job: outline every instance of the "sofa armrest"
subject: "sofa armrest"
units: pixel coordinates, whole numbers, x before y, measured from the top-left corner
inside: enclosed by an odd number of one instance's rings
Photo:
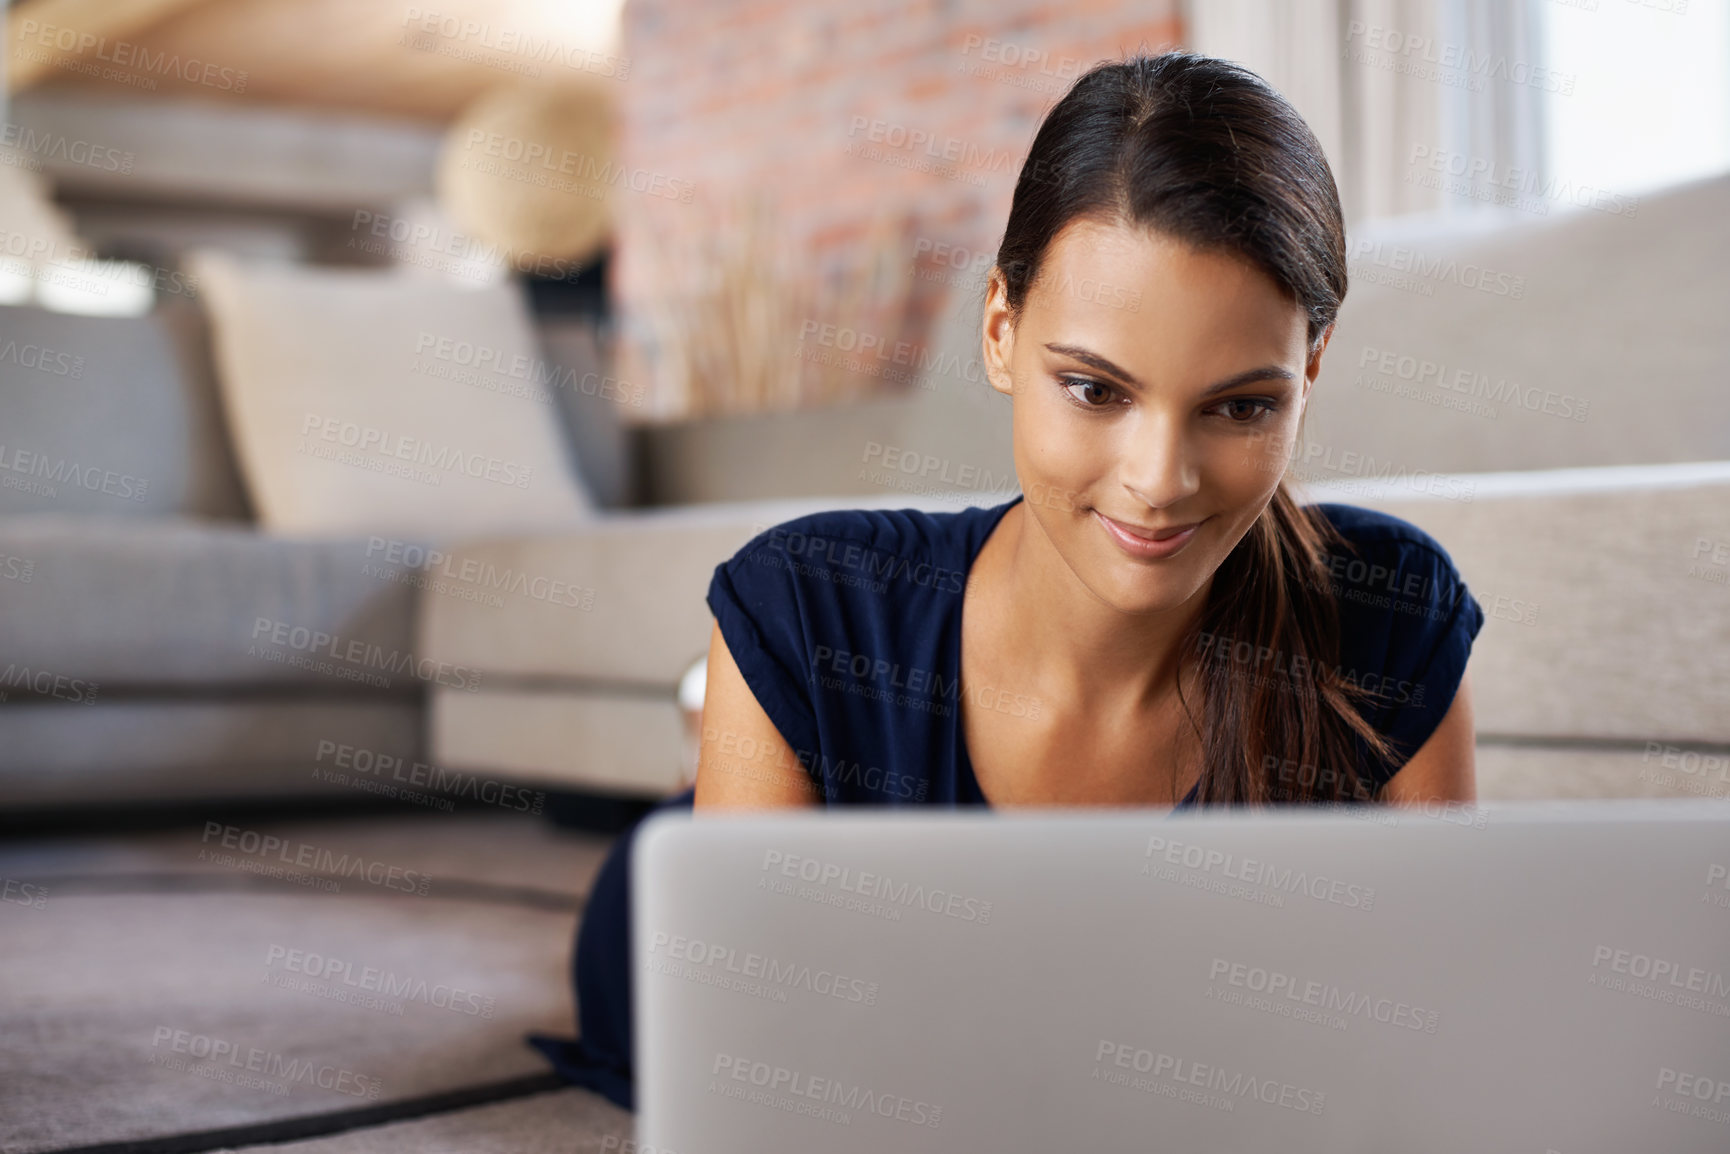
[[[920,508],[935,512],[957,510],[963,502],[994,505],[1013,496],[994,492],[959,495],[953,498],[831,497],[680,506],[602,514],[580,530],[553,535],[508,537],[470,542],[428,555],[417,646],[423,656],[480,670],[488,686],[589,683],[598,689],[660,688],[669,700],[690,662],[706,653],[712,618],[705,599],[714,568],[763,530],[803,514],[839,508]]]

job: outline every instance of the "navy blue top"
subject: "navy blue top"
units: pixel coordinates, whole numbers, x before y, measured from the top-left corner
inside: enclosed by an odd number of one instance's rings
[[[960,651],[962,598],[973,560],[1017,497],[1000,505],[934,513],[914,509],[825,511],[792,519],[762,532],[716,568],[706,598],[734,660],[759,703],[798,757],[826,805],[988,805],[974,776],[961,725]],[[1363,713],[1397,752],[1392,768],[1360,762],[1362,784],[1376,790],[1424,744],[1450,706],[1484,615],[1443,547],[1424,531],[1397,517],[1349,505],[1316,505],[1353,548],[1328,555],[1341,624],[1340,670],[1346,679],[1379,691],[1382,699]],[[1037,717],[1039,700],[989,687],[967,687],[970,703],[1021,717]],[[1230,637],[1202,639],[1272,675],[1302,674]],[[1194,805],[1193,787],[1179,806]]]

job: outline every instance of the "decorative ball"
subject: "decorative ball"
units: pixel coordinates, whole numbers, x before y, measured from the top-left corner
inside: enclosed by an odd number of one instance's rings
[[[597,256],[611,229],[610,201],[624,183],[614,152],[613,104],[605,92],[593,86],[522,85],[495,89],[477,100],[450,126],[441,151],[437,176],[438,201],[457,224],[487,244],[502,247],[507,262],[526,272],[549,260],[575,267]]]

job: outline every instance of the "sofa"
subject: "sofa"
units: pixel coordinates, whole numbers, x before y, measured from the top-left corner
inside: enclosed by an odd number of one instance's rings
[[[224,409],[210,316],[201,303],[175,298],[144,317],[76,316],[26,306],[0,309],[0,641],[0,810],[17,820],[59,808],[118,810],[210,800],[360,798],[352,785],[331,783],[361,761],[409,767],[393,777],[429,772],[430,688],[441,680],[469,689],[498,671],[471,674],[462,659],[423,650],[425,613],[480,589],[436,524],[404,532],[284,530],[261,524],[237,457],[233,415]],[[682,756],[678,743],[628,708],[644,702],[669,709],[678,672],[705,649],[706,633],[649,667],[635,639],[698,569],[706,574],[733,527],[821,508],[823,497],[674,509],[632,508],[642,431],[625,424],[618,399],[576,387],[555,389],[543,415],[567,447],[571,479],[594,505],[582,529],[617,572],[676,540],[685,554],[661,553],[655,567],[671,584],[650,590],[629,610],[613,594],[593,603],[596,578],[584,568],[530,573],[536,595],[554,589],[557,602],[511,596],[511,608],[557,606],[562,617],[601,629],[594,637],[597,683],[635,684],[609,720],[617,743],[639,748],[624,771],[595,768],[552,785],[651,794],[660,778],[644,769],[661,758],[676,775]],[[544,361],[567,383],[602,379],[607,368],[592,325],[553,318],[537,323],[534,336]],[[322,658],[338,648],[399,657],[433,674],[379,672]],[[507,776],[521,759],[507,755],[486,769]],[[705,539],[685,532],[695,521],[721,527]],[[519,619],[503,611],[497,621],[508,632]],[[616,747],[604,741],[590,765]],[[496,594],[471,603],[490,610]]]
[[[10,365],[2,418],[7,457],[0,475],[0,549],[7,557],[0,630],[8,671],[0,715],[0,798],[14,810],[70,803],[126,804],[155,799],[301,793],[310,787],[303,745],[313,735],[406,752],[420,749],[422,704],[414,687],[329,686],[305,670],[248,656],[245,635],[256,617],[283,618],[327,629],[342,628],[381,645],[407,646],[415,622],[412,589],[366,578],[364,539],[283,540],[257,531],[229,445],[206,352],[204,318],[194,306],[177,301],[144,318],[84,317],[21,307],[0,308],[0,346],[44,349],[59,372]]]
[[[354,783],[331,784],[357,757],[613,797],[652,800],[688,779],[693,749],[677,686],[707,649],[706,587],[712,567],[764,527],[817,508],[992,505],[1014,494],[1008,401],[986,387],[978,357],[978,302],[958,299],[939,326],[929,374],[906,393],[850,406],[659,425],[631,422],[615,394],[561,387],[544,408],[586,507],[568,528],[439,532],[440,508],[412,534],[365,527],[334,533],[261,525],[235,442],[246,423],[223,400],[219,305],[175,300],[145,318],[76,317],[22,308],[0,309],[5,459],[0,459],[0,617],[0,804],[9,810],[220,797],[355,796]],[[1730,744],[1730,714],[1721,690],[1730,643],[1725,544],[1730,538],[1730,400],[1720,386],[1730,347],[1710,301],[1726,299],[1729,181],[1719,177],[1647,198],[1634,220],[1591,215],[1490,229],[1404,223],[1353,238],[1353,284],[1292,471],[1315,499],[1353,500],[1412,519],[1447,545],[1489,616],[1474,659],[1482,787],[1486,796],[1645,795],[1700,787],[1670,771],[1685,755]],[[362,677],[300,658],[296,638],[325,636],[467,675]],[[592,328],[543,321],[533,337],[567,381],[608,378]],[[1614,279],[1578,275],[1611,260],[1631,271]],[[1662,242],[1684,228],[1698,241],[1684,248]],[[1655,386],[1628,390],[1636,370]]]

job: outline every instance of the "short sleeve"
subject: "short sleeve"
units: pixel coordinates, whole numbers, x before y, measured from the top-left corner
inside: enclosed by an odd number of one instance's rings
[[[1368,534],[1349,559],[1334,558],[1333,587],[1339,600],[1341,628],[1341,672],[1346,679],[1380,695],[1364,707],[1366,718],[1390,743],[1394,756],[1387,765],[1370,758],[1372,785],[1377,790],[1429,740],[1452,705],[1485,614],[1444,548],[1414,526],[1386,517],[1403,532]]]
[[[805,603],[795,567],[798,562],[785,548],[785,536],[770,530],[757,536],[714,570],[706,599],[734,661],[761,706],[796,755],[805,761],[819,748],[818,729],[806,667]]]

